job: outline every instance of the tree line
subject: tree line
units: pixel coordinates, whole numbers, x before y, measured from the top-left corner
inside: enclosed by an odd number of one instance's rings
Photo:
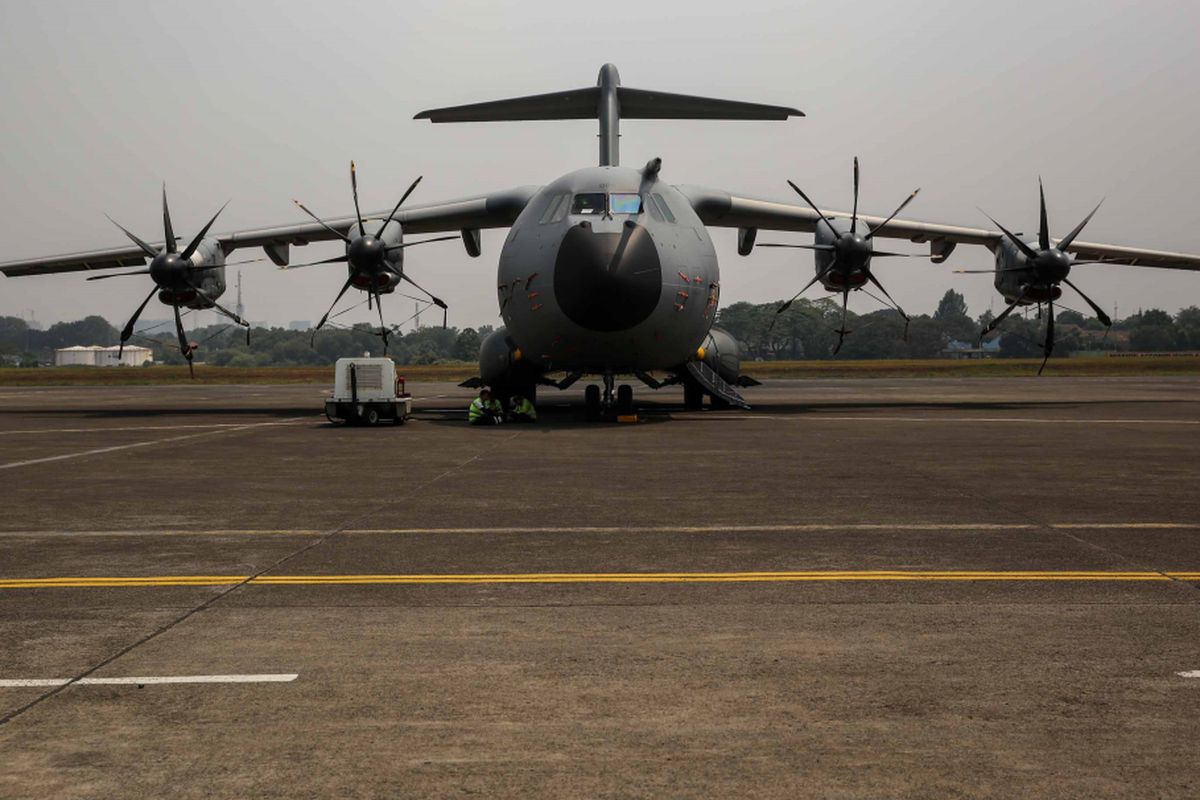
[[[198,345],[196,360],[219,366],[249,367],[327,365],[346,355],[381,355],[384,347],[376,328],[364,322],[349,328],[328,328],[316,334],[279,328],[254,328],[247,346],[244,331],[236,326],[216,325],[189,331],[189,339]],[[942,356],[951,344],[978,345],[980,331],[991,319],[991,311],[972,318],[961,293],[951,290],[945,293],[933,315],[915,315],[907,324],[895,310],[883,309],[865,314],[847,313],[847,328],[851,331],[836,358],[854,359],[933,358]],[[745,360],[831,359],[841,320],[841,306],[830,298],[798,300],[782,313],[776,313],[781,303],[735,303],[720,310],[716,322],[739,339]],[[1117,321],[1107,332],[1099,320],[1068,309],[1057,314],[1057,355],[1079,350],[1118,350],[1146,352],[1200,351],[1200,309],[1193,305],[1173,315],[1158,309],[1145,310]],[[55,349],[76,345],[113,345],[119,341],[119,331],[101,316],[89,316],[81,320],[57,323],[44,330],[34,329],[19,317],[0,316],[0,364],[33,366],[53,363]],[[390,337],[389,354],[402,364],[421,364],[477,360],[480,341],[494,329],[486,325],[478,328],[426,327]],[[1034,357],[1041,353],[1045,324],[1031,308],[1027,315],[1013,314],[988,339],[1001,357]],[[156,363],[184,364],[173,327],[169,326],[135,335],[130,342],[151,348]]]

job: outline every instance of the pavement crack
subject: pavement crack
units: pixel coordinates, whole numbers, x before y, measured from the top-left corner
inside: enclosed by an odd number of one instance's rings
[[[242,580],[213,595],[200,604],[190,607],[183,613],[75,675],[65,682],[47,691],[0,717],[0,725],[5,725],[145,644],[174,629],[195,615],[212,607],[226,597],[249,584],[256,579],[284,565],[329,541],[336,535],[386,509],[393,506],[395,498],[389,497],[386,503],[382,503],[344,522],[339,526],[323,533],[316,539],[286,554]],[[413,494],[430,486],[476,462],[487,453],[508,443],[520,435],[520,431],[494,442],[472,456],[424,482],[408,486],[408,495]]]

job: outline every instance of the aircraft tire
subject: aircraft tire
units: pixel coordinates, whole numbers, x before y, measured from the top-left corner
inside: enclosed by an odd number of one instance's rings
[[[622,415],[631,414],[634,408],[633,399],[633,390],[631,385],[627,384],[620,384],[617,389],[617,412]]]
[[[701,410],[703,406],[704,392],[703,388],[692,380],[686,378],[683,383],[684,393],[684,406],[686,410]]]
[[[598,419],[600,416],[600,407],[601,403],[600,392],[600,387],[596,384],[588,384],[585,388],[584,396],[585,402],[585,411],[586,417],[590,420]]]

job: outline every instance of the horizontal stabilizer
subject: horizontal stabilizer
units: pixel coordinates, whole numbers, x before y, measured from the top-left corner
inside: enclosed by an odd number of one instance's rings
[[[792,116],[804,117],[803,111],[787,107],[644,90],[624,87],[619,87],[617,92],[621,116],[625,119],[701,119],[724,120],[785,120]]]
[[[587,87],[580,89],[428,110],[418,113],[414,119],[428,119],[435,123],[497,121],[519,121],[600,118],[601,87]],[[791,116],[804,116],[803,112],[793,108],[621,87],[616,87],[619,115],[626,119],[784,120]]]
[[[599,87],[586,87],[580,89],[428,110],[418,113],[414,119],[428,119],[435,123],[493,121],[517,121],[596,118],[599,99]]]

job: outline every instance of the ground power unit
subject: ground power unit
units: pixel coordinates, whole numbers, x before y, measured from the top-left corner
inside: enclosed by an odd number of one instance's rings
[[[412,396],[405,391],[403,378],[398,376],[394,362],[388,358],[341,358],[336,363],[333,395],[325,401],[325,414],[330,421],[362,425],[372,425],[388,422],[402,424],[411,416]]]

